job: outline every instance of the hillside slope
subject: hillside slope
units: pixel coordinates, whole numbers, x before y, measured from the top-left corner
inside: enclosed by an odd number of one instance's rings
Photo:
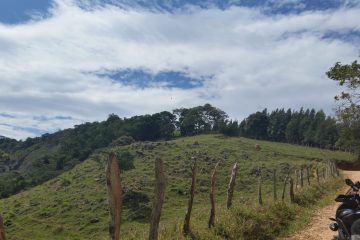
[[[124,189],[124,222],[122,228],[123,239],[145,239],[147,235],[147,221],[150,213],[153,188],[153,161],[156,156],[164,159],[167,179],[166,197],[161,221],[162,231],[174,231],[178,228],[183,219],[187,204],[190,176],[191,156],[197,157],[199,169],[194,207],[194,216],[196,228],[206,229],[207,215],[209,210],[208,203],[208,195],[210,183],[210,173],[216,163],[220,161],[217,185],[217,200],[219,208],[224,208],[225,202],[227,185],[231,168],[235,162],[239,162],[239,169],[233,205],[252,204],[257,201],[257,173],[261,170],[264,182],[263,190],[265,202],[272,202],[272,171],[277,168],[278,176],[278,196],[281,196],[282,180],[289,171],[304,165],[315,166],[317,162],[327,159],[342,161],[351,161],[354,156],[341,152],[335,152],[300,146],[239,138],[227,138],[220,135],[200,135],[200,136],[181,138],[172,141],[154,142],[136,142],[127,146],[106,148],[94,154],[88,159],[71,170],[43,184],[8,198],[0,200],[0,211],[4,217],[8,239],[13,240],[35,239],[39,240],[52,239],[56,240],[65,239],[107,239],[107,224],[108,220],[104,163],[108,151],[120,152],[126,150],[135,156],[134,164],[135,168],[122,172],[122,177]],[[255,147],[256,143],[262,148],[259,152]]]

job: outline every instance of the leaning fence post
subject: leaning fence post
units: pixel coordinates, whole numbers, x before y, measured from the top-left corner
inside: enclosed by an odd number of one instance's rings
[[[122,191],[120,173],[119,165],[114,153],[110,153],[108,159],[107,163],[106,176],[108,193],[109,213],[110,220],[109,223],[109,228],[110,240],[120,240],[120,226],[121,222],[122,202]]]
[[[186,213],[185,218],[183,229],[183,231],[184,235],[185,235],[189,234],[190,230],[190,222],[192,207],[194,198],[196,181],[196,159],[194,159],[194,163],[192,167],[192,179],[190,191],[190,196],[188,204],[188,208]]]
[[[282,201],[284,201],[285,197],[285,195],[286,187],[289,175],[288,173],[288,176],[285,177],[283,189],[282,196]]]
[[[262,194],[262,177],[261,172],[259,176],[258,192],[258,200],[260,205],[264,204],[263,203]]]
[[[163,167],[163,163],[162,159],[156,157],[155,162],[155,193],[153,207],[151,216],[150,227],[149,236],[149,240],[157,240],[158,238],[158,230],[161,214],[162,206],[164,201],[165,191],[165,177]]]
[[[0,240],[4,240],[6,239],[5,234],[5,228],[4,228],[2,216],[0,214]]]
[[[276,169],[274,169],[273,174],[273,190],[274,202],[278,201],[277,200],[277,182],[276,173]]]
[[[215,188],[216,178],[217,168],[219,163],[217,163],[215,167],[211,176],[211,187],[210,196],[211,208],[210,215],[208,223],[208,227],[210,228],[215,226]]]
[[[227,199],[227,206],[228,210],[230,208],[232,204],[232,200],[234,191],[234,187],[235,187],[237,171],[238,167],[237,168],[237,163],[235,163],[232,169],[230,181],[228,186]]]
[[[290,191],[289,189],[290,199],[291,203],[293,203],[295,198],[294,197],[294,190],[293,181],[292,177],[288,178],[290,179]]]

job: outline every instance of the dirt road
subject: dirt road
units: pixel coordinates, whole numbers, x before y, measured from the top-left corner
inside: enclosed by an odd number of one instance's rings
[[[330,230],[328,226],[331,222],[328,217],[333,217],[337,207],[339,203],[335,203],[331,205],[318,210],[315,215],[311,223],[306,227],[292,236],[284,239],[291,240],[331,240],[335,234],[334,232]],[[360,180],[360,171],[343,171],[343,175],[347,178],[354,180]],[[345,191],[347,189],[347,188],[343,190]]]

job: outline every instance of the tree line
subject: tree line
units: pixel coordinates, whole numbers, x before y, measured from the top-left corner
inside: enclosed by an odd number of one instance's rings
[[[340,147],[339,136],[339,125],[334,118],[327,116],[322,110],[318,111],[314,109],[306,109],[301,108],[299,111],[279,109],[273,111],[268,113],[267,109],[251,114],[239,124],[239,135],[244,137],[281,142],[283,142],[331,149],[336,147]]]
[[[324,111],[306,110],[301,109],[298,111],[278,109],[269,113],[265,110],[251,114],[245,119],[239,123],[235,120],[231,120],[224,111],[209,104],[204,105],[188,108],[182,108],[176,109],[171,112],[165,111],[159,113],[136,116],[129,118],[122,118],[114,114],[109,115],[107,121],[80,124],[71,129],[67,129],[51,134],[45,134],[40,137],[29,138],[24,141],[20,141],[4,138],[0,139],[0,150],[7,154],[2,156],[10,156],[10,159],[0,159],[2,174],[0,170],[0,197],[7,197],[25,188],[37,185],[56,176],[88,158],[94,151],[108,146],[113,143],[120,144],[126,135],[130,141],[145,141],[168,140],[175,137],[214,133],[221,133],[228,136],[241,136],[251,138],[307,145],[328,148],[336,147],[339,142],[339,134],[338,125],[334,119],[325,115]],[[11,161],[11,167],[3,165]],[[20,168],[21,164],[27,165],[25,168]],[[32,152],[37,152],[37,154],[28,154]],[[24,164],[28,161],[32,164]]]

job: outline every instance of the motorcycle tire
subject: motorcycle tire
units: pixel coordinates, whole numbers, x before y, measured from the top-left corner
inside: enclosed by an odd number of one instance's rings
[[[360,240],[360,219],[359,219],[355,221],[351,226],[351,240]]]
[[[339,236],[333,239],[334,240],[346,240],[346,239],[342,231],[339,231],[338,235]]]

